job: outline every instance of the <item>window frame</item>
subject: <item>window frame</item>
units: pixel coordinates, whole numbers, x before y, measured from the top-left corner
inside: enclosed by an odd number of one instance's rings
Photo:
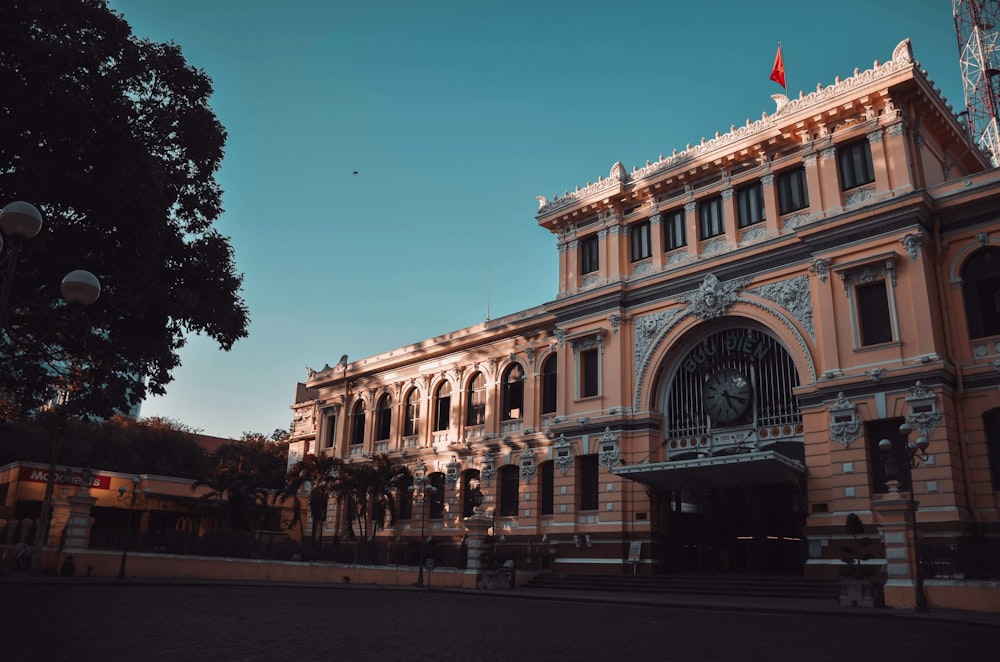
[[[579,455],[575,464],[577,468],[579,501],[578,506],[580,511],[594,511],[599,510],[600,502],[600,493],[599,458],[597,454]]]
[[[577,353],[578,357],[578,399],[597,397],[601,396],[601,371],[600,348],[596,347],[581,348]]]
[[[848,191],[875,182],[875,174],[870,142],[865,136],[864,138],[836,146],[836,150],[838,169],[842,191]]]
[[[778,195],[779,214],[783,215],[795,212],[809,207],[808,182],[804,165],[778,172],[775,178]]]
[[[631,262],[638,262],[652,257],[652,248],[651,221],[647,220],[629,225],[630,247],[630,252]]]
[[[520,468],[515,465],[503,465],[498,472],[498,493],[497,514],[503,517],[516,517],[519,513]]]
[[[892,321],[892,314],[889,298],[889,289],[885,279],[880,279],[870,282],[856,284],[853,289],[855,299],[854,310],[857,322],[857,335],[860,347],[869,347],[892,342],[896,339]],[[877,301],[869,297],[869,293],[876,293],[880,295]]]
[[[437,387],[434,392],[434,410],[433,431],[436,432],[446,431],[450,429],[450,420],[451,398],[452,390],[450,382],[444,379]]]
[[[737,206],[737,220],[739,229],[746,228],[761,223],[765,221],[765,208],[762,183],[758,180],[738,187],[735,191]]]
[[[672,251],[687,245],[686,230],[686,212],[682,207],[681,209],[673,210],[661,215],[661,224],[663,227],[663,236],[665,252]]]
[[[548,414],[555,413],[558,409],[558,354],[554,352],[545,358],[542,364],[541,378],[542,382],[541,395],[541,414]]]
[[[366,409],[364,401],[360,399],[352,406],[351,417],[351,424],[350,445],[354,447],[363,446],[366,420]]]
[[[725,234],[725,227],[722,195],[719,194],[702,200],[697,203],[697,211],[699,223],[699,237],[702,241],[716,237],[721,236]]]
[[[389,440],[391,436],[392,412],[392,398],[388,393],[384,393],[379,397],[376,407],[376,412],[375,441],[382,441]]]
[[[972,253],[962,266],[960,274],[963,305],[966,317],[966,325],[970,340],[1000,335],[1000,248],[991,246],[979,249]],[[991,299],[994,310],[994,315],[991,320],[984,312]],[[995,262],[998,268],[991,274],[988,268],[991,262]]]
[[[485,425],[486,413],[486,391],[487,387],[485,374],[478,371],[469,378],[466,390],[466,418],[465,422],[467,426],[478,426]]]
[[[501,398],[502,404],[502,420],[506,421],[522,419],[524,415],[524,394],[525,372],[523,367],[515,361],[505,370],[503,377]],[[513,378],[515,373],[519,374],[518,378]],[[517,415],[513,415],[516,409]]]
[[[404,437],[415,436],[419,434],[420,404],[420,394],[418,389],[415,387],[409,390],[404,400]]]
[[[580,258],[580,266],[581,274],[585,275],[599,271],[600,267],[599,242],[599,238],[597,234],[582,238],[579,242]]]

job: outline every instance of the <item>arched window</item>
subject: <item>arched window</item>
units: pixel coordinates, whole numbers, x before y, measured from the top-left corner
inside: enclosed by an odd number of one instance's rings
[[[376,440],[386,440],[390,438],[392,411],[391,413],[392,406],[391,397],[387,394],[383,394],[378,401],[376,412]]]
[[[524,371],[522,367],[515,363],[507,369],[503,379],[502,406],[503,420],[523,418]]]
[[[542,368],[542,401],[541,414],[555,413],[557,407],[557,354],[553,352],[544,362]]]
[[[445,381],[440,384],[435,393],[434,402],[434,430],[439,431],[448,430],[450,427],[451,387],[449,382]]]
[[[963,296],[970,338],[978,338],[996,335],[1000,335],[1000,249],[990,247],[978,251],[971,256],[963,267],[961,271]]]
[[[470,381],[468,387],[468,399],[466,425],[483,425],[485,422],[486,398],[486,383],[484,373],[476,373]]]
[[[351,423],[351,445],[362,445],[364,441],[365,420],[366,416],[364,402],[360,400],[355,403],[352,410]]]
[[[419,392],[417,388],[412,388],[406,396],[405,403],[404,436],[414,436],[419,434],[419,425],[420,407]]]
[[[499,472],[499,515],[504,516],[517,516],[518,512],[519,482],[519,467],[512,465],[504,465]]]

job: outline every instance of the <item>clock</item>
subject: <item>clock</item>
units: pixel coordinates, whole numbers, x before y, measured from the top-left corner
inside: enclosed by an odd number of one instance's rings
[[[704,400],[705,410],[714,422],[720,424],[730,424],[736,422],[745,417],[753,401],[753,390],[749,379],[743,372],[733,369],[721,369],[709,375],[704,384]]]

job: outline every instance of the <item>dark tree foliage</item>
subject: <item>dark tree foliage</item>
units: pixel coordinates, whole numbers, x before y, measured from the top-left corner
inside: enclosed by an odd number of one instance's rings
[[[248,317],[230,241],[212,228],[221,211],[221,191],[214,177],[222,160],[226,133],[208,103],[213,88],[207,74],[187,64],[178,45],[135,38],[128,24],[101,0],[4,0],[0,30],[0,203],[27,200],[40,208],[46,221],[41,234],[23,244],[13,285],[12,305],[10,336],[0,338],[0,390],[7,417],[21,417],[53,395],[52,366],[58,366],[63,386],[72,390],[77,412],[104,415],[163,391],[179,361],[178,353],[188,332],[205,333],[226,350],[247,333]],[[59,284],[64,274],[74,269],[88,269],[100,279],[103,293],[96,303],[76,315],[59,301]]]
[[[135,420],[120,416],[107,421],[91,421],[61,418],[57,413],[46,412],[29,421],[10,421],[0,424],[0,466],[16,461],[50,462],[57,425],[61,427],[58,458],[59,465],[73,466],[135,474],[154,474],[195,480],[206,476],[210,468],[209,460],[189,429],[168,419],[154,418]]]

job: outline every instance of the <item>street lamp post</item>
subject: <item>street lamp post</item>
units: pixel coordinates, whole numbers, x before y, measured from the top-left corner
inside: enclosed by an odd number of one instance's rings
[[[436,494],[437,488],[429,484],[430,480],[426,473],[426,468],[422,460],[418,460],[414,472],[413,485],[408,486],[408,490],[413,497],[414,501],[420,505],[421,512],[420,519],[420,553],[418,575],[416,586],[424,587],[425,544],[424,531],[426,516],[426,504],[427,496]]]
[[[904,440],[902,451],[895,449],[893,443],[887,439],[880,440],[878,445],[881,454],[890,493],[898,494],[901,480],[910,490],[909,508],[913,530],[915,611],[920,612],[929,611],[925,593],[921,548],[918,536],[916,516],[917,506],[912,478],[912,469],[916,468],[928,460],[927,449],[930,441],[922,434],[914,441],[908,440],[914,428],[907,422],[899,427]]]
[[[127,553],[130,541],[133,515],[136,501],[146,501],[150,493],[149,488],[139,491],[140,479],[133,476],[131,492],[124,486],[118,487],[118,501],[124,503],[128,508],[128,517],[125,536],[122,548],[122,553],[118,575],[119,578],[125,578]]]
[[[16,308],[27,307],[38,310],[37,304],[11,304],[14,280],[19,256],[25,241],[32,239],[41,231],[43,223],[41,212],[32,204],[22,201],[13,201],[0,209],[0,345],[13,345],[17,336],[11,330],[11,314]],[[56,430],[53,436],[53,448],[44,492],[42,508],[36,528],[31,570],[36,575],[42,571],[42,555],[44,547],[48,540],[57,460],[62,424],[62,417],[56,423]],[[61,282],[60,289],[63,299],[73,307],[87,306],[95,302],[100,294],[100,282],[92,273],[82,270],[75,270],[66,275]],[[48,319],[59,327],[58,322],[47,311],[43,311]]]

